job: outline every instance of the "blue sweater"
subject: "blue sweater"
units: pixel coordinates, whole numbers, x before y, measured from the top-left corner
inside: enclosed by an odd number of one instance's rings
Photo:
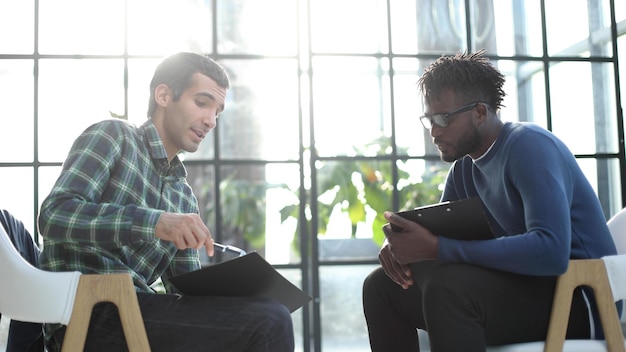
[[[475,161],[468,156],[456,161],[450,169],[441,201],[460,199],[479,196],[484,204],[498,239],[483,241],[459,241],[440,237],[438,252],[440,262],[464,262],[520,274],[540,276],[558,276],[566,271],[569,259],[597,258],[617,253],[597,196],[568,148],[550,132],[536,125],[524,123],[506,123],[492,148],[481,158]]]
[[[443,262],[462,262],[525,275],[544,276],[558,276],[566,271],[569,259],[587,259],[616,254],[616,249],[596,194],[581,170],[574,156],[564,144],[550,132],[536,125],[525,123],[506,123],[493,146],[484,156],[474,161],[468,156],[454,162],[449,172],[441,201],[462,199],[478,196],[483,202],[497,239],[481,241],[462,241],[439,237],[438,259]],[[604,339],[592,290],[585,289],[593,318],[591,330],[591,338]],[[622,305],[621,301],[617,306],[619,313]]]

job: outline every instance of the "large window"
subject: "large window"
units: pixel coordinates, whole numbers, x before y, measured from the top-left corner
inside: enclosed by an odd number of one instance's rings
[[[424,67],[443,54],[486,48],[489,56],[507,77],[505,107],[500,113],[504,121],[531,121],[551,130],[568,144],[600,197],[607,219],[626,204],[623,114],[620,108],[625,97],[626,57],[626,2],[611,0],[569,0],[565,8],[562,0],[119,0],[95,1],[67,0],[0,0],[0,90],[3,127],[0,131],[0,205],[20,217],[34,234],[39,206],[51,188],[74,138],[89,125],[104,118],[125,118],[138,125],[146,119],[149,79],[162,56],[179,51],[200,51],[218,59],[229,71],[233,86],[217,127],[197,153],[184,155],[192,185],[198,197],[203,218],[219,241],[259,252],[286,276],[316,298],[311,304],[293,313],[298,351],[367,351],[367,333],[361,310],[361,282],[377,264],[377,252],[382,239],[382,212],[437,202],[448,165],[441,162],[418,118],[423,109],[415,84]],[[224,258],[204,258],[206,266]]]

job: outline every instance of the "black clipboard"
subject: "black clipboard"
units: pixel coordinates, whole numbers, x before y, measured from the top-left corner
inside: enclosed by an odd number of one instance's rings
[[[258,297],[270,298],[286,306],[291,313],[307,303],[313,298],[290,282],[277,271],[263,258],[256,252],[249,253],[217,264],[211,265],[194,271],[179,275],[170,278],[170,282],[183,294],[194,296]]]
[[[453,201],[449,201],[416,208],[412,210],[397,212],[402,217],[420,224],[430,230],[434,235],[446,237],[459,240],[483,240],[496,238],[494,234],[488,219],[481,200],[476,197]],[[402,232],[402,229],[397,226],[392,224],[392,229],[396,232]]]

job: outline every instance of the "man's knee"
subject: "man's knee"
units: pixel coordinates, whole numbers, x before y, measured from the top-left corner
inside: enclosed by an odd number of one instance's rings
[[[264,313],[262,314],[263,320],[258,326],[258,338],[265,340],[259,343],[265,345],[276,351],[293,351],[294,345],[294,334],[291,313],[284,305],[268,300],[262,304]]]
[[[269,333],[278,335],[285,334],[289,335],[293,333],[293,326],[291,314],[285,306],[276,302],[267,300],[262,307],[263,313],[261,315],[265,321],[262,325],[267,327]]]
[[[364,306],[366,306],[374,301],[378,301],[383,297],[388,295],[384,293],[391,290],[395,290],[400,287],[395,283],[386,275],[382,267],[371,272],[365,279],[363,283],[362,291],[363,301]]]
[[[363,291],[369,291],[377,288],[384,284],[384,282],[389,280],[384,272],[381,268],[377,268],[368,275],[365,279],[363,283]]]
[[[426,314],[440,314],[442,309],[446,310],[453,306],[464,307],[473,300],[475,288],[478,283],[474,281],[471,271],[476,268],[469,265],[463,264],[450,264],[448,265],[442,265],[433,270],[428,279],[424,281],[423,292],[423,304]]]

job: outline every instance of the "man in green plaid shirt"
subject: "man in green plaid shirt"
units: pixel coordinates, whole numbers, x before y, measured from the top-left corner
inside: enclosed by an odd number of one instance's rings
[[[39,218],[39,227],[45,241],[39,263],[42,269],[53,271],[79,271],[85,274],[129,273],[133,278],[152,351],[294,351],[292,320],[288,311],[283,305],[262,299],[211,297],[192,297],[180,295],[167,278],[200,268],[198,250],[204,247],[209,256],[213,256],[213,240],[210,232],[199,215],[197,200],[186,180],[187,172],[177,155],[180,151],[195,152],[202,141],[215,126],[217,117],[223,110],[230,83],[226,71],[210,58],[195,53],[179,53],[167,58],[157,67],[150,86],[151,93],[147,121],[138,128],[122,120],[105,120],[88,127],[74,142],[53,189],[42,205]],[[100,304],[94,310],[85,349],[89,351],[126,351],[125,339],[115,307],[111,304]],[[46,341],[49,351],[59,351],[66,327],[46,324]],[[160,277],[168,293],[158,294],[150,287]]]

